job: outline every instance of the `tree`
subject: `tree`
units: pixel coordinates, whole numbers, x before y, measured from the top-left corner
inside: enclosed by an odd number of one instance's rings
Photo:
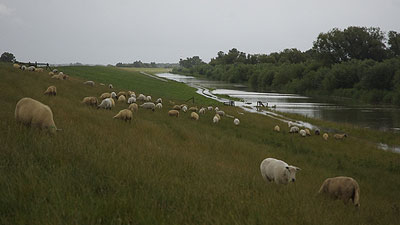
[[[179,65],[185,68],[191,68],[195,66],[204,64],[204,62],[198,57],[200,56],[194,56],[190,58],[186,58],[185,60],[181,59],[180,58]]]
[[[11,53],[8,52],[4,52],[0,57],[0,61],[5,62],[15,62],[15,56]]]
[[[389,31],[388,34],[388,41],[389,49],[394,56],[400,56],[400,34],[394,31]]]

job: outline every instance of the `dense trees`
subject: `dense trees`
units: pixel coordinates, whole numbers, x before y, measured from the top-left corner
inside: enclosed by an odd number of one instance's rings
[[[211,79],[222,80],[237,83],[246,83],[255,90],[264,91],[277,91],[310,95],[322,94],[349,97],[372,103],[388,103],[400,105],[400,34],[394,31],[388,32],[387,36],[379,28],[349,27],[343,30],[335,29],[319,34],[311,49],[302,53],[299,49],[286,49],[282,51],[268,54],[247,54],[234,48],[225,53],[221,51],[208,64],[204,63],[197,56],[180,61],[181,68],[175,68],[173,72],[204,76]]]
[[[3,62],[15,62],[15,57],[12,53],[6,52],[4,52],[0,57],[0,61]]]

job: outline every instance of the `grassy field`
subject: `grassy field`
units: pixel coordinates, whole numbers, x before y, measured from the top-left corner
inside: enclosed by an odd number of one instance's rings
[[[0,64],[0,91],[1,97],[0,119],[0,224],[397,224],[400,213],[400,155],[377,149],[375,143],[382,142],[400,145],[400,135],[363,129],[344,124],[338,124],[293,116],[322,126],[342,130],[350,135],[347,139],[339,141],[332,139],[325,141],[318,135],[305,138],[287,133],[287,125],[262,115],[252,114],[238,115],[237,109],[219,104],[196,94],[194,89],[175,82],[163,82],[135,72],[109,67],[65,67],[60,69],[72,78],[65,81],[51,79],[46,73],[39,73],[16,70],[10,64]],[[110,90],[103,86],[90,87],[81,83],[86,80],[114,84],[114,91],[129,90],[150,95],[155,99],[162,97],[164,101],[163,109],[152,112],[140,108],[131,124],[111,119],[121,109],[126,108],[127,104],[119,103],[111,110],[94,109],[79,103],[86,96],[97,96]],[[52,107],[56,126],[63,129],[54,136],[17,124],[14,118],[15,104],[21,97],[32,97]],[[361,191],[360,208],[316,196],[319,187],[325,178],[339,175],[350,176],[358,180]],[[212,123],[213,114],[208,112],[197,121],[189,120],[189,114],[182,113],[179,118],[168,117],[167,112],[172,106],[168,102],[182,103],[193,95],[197,106],[217,105],[229,114],[237,116],[242,123],[236,128],[229,117],[216,124]],[[264,183],[258,167],[265,157],[276,157],[301,168],[297,175],[296,183],[285,186]],[[58,92],[56,97],[43,96],[43,92],[51,85],[56,85]],[[272,129],[278,123],[283,131],[276,134]]]
[[[151,74],[158,73],[162,73],[171,72],[172,70],[172,68],[143,68],[127,67],[119,67],[119,69],[120,69],[133,72],[140,72],[142,71],[148,73],[153,73]]]

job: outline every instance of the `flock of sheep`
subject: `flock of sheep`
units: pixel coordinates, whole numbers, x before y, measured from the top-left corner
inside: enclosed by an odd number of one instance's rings
[[[154,111],[162,108],[162,99],[158,98],[155,102],[152,102],[152,97],[139,94],[137,97],[134,91],[120,91],[117,95],[115,92],[103,93],[99,96],[100,102],[97,97],[92,96],[84,97],[81,103],[94,107],[106,109],[110,109],[115,106],[115,101],[129,105],[127,109],[120,110],[113,118],[131,122],[133,116],[133,112],[138,112],[138,107],[137,102],[141,101],[140,107]],[[31,98],[26,97],[19,100],[16,105],[15,112],[15,117],[16,121],[26,125],[31,125],[48,131],[53,134],[58,130],[53,119],[53,114],[49,106]],[[358,184],[353,178],[347,177],[336,177],[326,179],[320,187],[319,193],[328,195],[337,199],[342,199],[346,204],[350,199],[355,206],[359,206],[359,188]],[[283,161],[272,158],[267,158],[262,161],[260,168],[261,174],[265,181],[280,184],[287,184],[296,180],[295,175],[300,168],[289,165]],[[168,111],[168,115],[172,117],[178,117],[181,112],[190,112],[190,118],[194,120],[199,120],[199,114],[204,114],[208,111],[216,111],[213,119],[213,123],[218,123],[223,116],[235,119],[233,121],[236,126],[240,124],[239,119],[232,116],[228,115],[217,107],[208,106],[207,108],[203,107],[199,109],[195,106],[189,107],[185,104],[178,105],[170,101],[170,104],[174,106]],[[301,129],[289,122],[290,133],[298,133],[304,137],[311,134],[310,129]],[[55,86],[51,86],[43,93],[52,97],[57,95],[57,90]],[[48,75],[61,77],[61,80],[68,79],[69,76],[54,70]],[[38,69],[28,69],[14,63],[15,68],[31,71],[35,71]],[[347,136],[346,134],[334,134],[335,139],[341,139]],[[94,86],[94,81],[87,81],[83,84]],[[280,133],[280,128],[277,124],[273,129]],[[314,134],[319,135],[321,130],[316,129]],[[327,140],[328,134],[324,133],[323,138]],[[113,89],[113,85],[109,84],[108,88]]]

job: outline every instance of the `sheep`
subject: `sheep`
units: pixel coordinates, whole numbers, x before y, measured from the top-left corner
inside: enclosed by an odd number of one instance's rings
[[[181,106],[179,105],[174,105],[173,108],[173,110],[181,110]]]
[[[237,127],[240,123],[240,120],[237,118],[236,117],[233,121],[233,122]]]
[[[62,76],[64,80],[68,80],[69,78],[70,77],[66,74],[65,74]]]
[[[213,123],[218,123],[220,119],[220,116],[219,118],[216,114],[213,118]]]
[[[186,113],[188,109],[186,105],[185,104],[182,108],[182,110],[185,114]]]
[[[147,96],[146,99],[147,102],[151,102],[152,101],[152,97],[151,96]]]
[[[43,68],[35,68],[35,70],[33,71],[38,72],[43,72],[44,71]]]
[[[115,107],[115,102],[113,98],[108,98],[111,102],[112,103],[112,107]]]
[[[215,118],[216,117],[220,120],[221,120],[221,116],[219,114],[215,114]]]
[[[53,69],[52,71],[54,74],[58,73],[58,70],[57,69]]]
[[[154,113],[155,109],[155,104],[151,102],[145,102],[147,103],[143,103],[143,104],[139,106],[145,109],[151,109]]]
[[[347,137],[347,134],[343,133],[345,134],[334,134],[334,138],[337,140],[340,140]]]
[[[136,95],[133,91],[130,95],[130,97],[135,97],[136,99]]]
[[[111,92],[110,95],[111,93],[111,98],[117,99],[117,96],[115,92]]]
[[[122,95],[126,97],[127,97],[127,93],[125,91],[121,91],[119,92],[118,92],[117,96],[118,98]]]
[[[104,93],[102,93],[99,98],[102,99],[102,100],[106,98],[110,98],[111,96],[111,94],[106,92]]]
[[[356,208],[360,206],[359,200],[360,198],[360,189],[358,184],[356,180],[350,177],[346,177],[340,176],[339,177],[327,178],[323,183],[320,188],[318,192],[318,194],[324,194],[334,199],[340,199],[346,204],[351,200]]]
[[[26,69],[29,71],[33,71],[31,72],[35,71],[35,67],[34,66],[30,66]]]
[[[300,127],[294,126],[292,127],[290,127],[289,133],[298,133],[300,129],[298,128]]]
[[[55,86],[49,86],[45,92],[44,93],[45,95],[49,95],[49,96],[53,95],[55,96],[57,95],[57,91]]]
[[[316,134],[314,135],[320,135],[320,129],[317,128],[314,133]]]
[[[103,83],[99,83],[100,86],[105,86],[105,84]]]
[[[125,122],[129,120],[130,123],[133,116],[132,111],[128,109],[122,109],[124,110],[120,110],[113,118],[114,119],[118,119],[125,120]]]
[[[131,91],[127,91],[127,97],[135,97],[136,98],[135,92]]]
[[[110,98],[105,98],[107,99],[103,99],[101,103],[97,106],[97,110],[99,108],[110,109],[110,111],[112,107],[112,103]]]
[[[64,73],[63,72],[59,72],[59,75],[64,75]]]
[[[162,99],[160,98],[159,97],[156,101],[156,103],[162,103]]]
[[[185,104],[181,104],[180,106],[182,109],[185,105],[187,108],[187,105]]]
[[[129,97],[127,101],[128,104],[135,103],[136,103],[136,98],[134,97]]]
[[[205,114],[206,110],[205,108],[201,108],[199,111],[199,114]]]
[[[221,116],[225,116],[225,112],[221,110],[219,110],[215,112],[217,113],[217,114]]]
[[[47,73],[50,75],[48,76],[51,76],[56,75],[52,72]]]
[[[91,86],[94,86],[95,85],[94,81],[86,81],[84,82],[83,83],[83,84]]]
[[[196,112],[192,112],[190,116],[191,119],[195,120],[199,120],[199,116]]]
[[[135,103],[133,103],[129,105],[128,109],[134,112],[137,112],[138,110],[138,105]]]
[[[96,106],[98,103],[98,99],[95,97],[84,97],[81,103],[91,106]]]
[[[326,133],[323,134],[323,138],[326,142],[328,139],[329,135]]]
[[[28,126],[32,125],[33,126],[38,127],[43,130],[47,130],[47,131],[52,134],[61,129],[57,129],[53,119],[53,115],[52,111],[50,107],[34,99],[25,97],[19,100],[16,105],[15,112],[15,117],[16,121]]]
[[[265,181],[268,182],[274,182],[277,184],[282,184],[286,185],[290,182],[295,182],[296,178],[296,172],[300,170],[302,170],[301,169],[295,166],[289,165],[285,162],[284,161],[272,158],[266,158],[261,162],[260,167],[261,174]]]
[[[157,103],[156,106],[156,108],[161,109],[162,107],[162,103]]]
[[[169,116],[172,116],[179,117],[179,111],[177,110],[169,110],[168,113]]]
[[[108,85],[109,89],[113,89],[113,85],[111,84]]]
[[[305,130],[303,129],[302,128],[299,132],[299,133],[302,137],[306,137],[306,135],[307,135]]]
[[[28,68],[24,65],[23,65],[19,68],[24,71],[25,70]]]
[[[215,107],[214,109],[215,111],[219,111],[219,107]]]
[[[147,97],[142,94],[139,94],[138,98],[136,99],[139,101],[146,101],[147,98],[145,98]]]
[[[210,112],[211,110],[212,112],[213,108],[212,106],[208,106],[207,108]]]
[[[274,128],[274,131],[279,132],[280,132],[280,128],[277,124]]]
[[[15,68],[19,69],[21,66],[18,64],[14,63],[13,66]]]
[[[290,120],[288,123],[288,126],[289,128],[294,125]]]
[[[63,76],[61,75],[54,75],[50,78],[54,79],[63,80]]]
[[[307,127],[305,130],[307,136],[311,136],[311,133],[309,129]]]
[[[117,101],[120,102],[125,102],[126,100],[125,96],[124,95],[120,95]]]

